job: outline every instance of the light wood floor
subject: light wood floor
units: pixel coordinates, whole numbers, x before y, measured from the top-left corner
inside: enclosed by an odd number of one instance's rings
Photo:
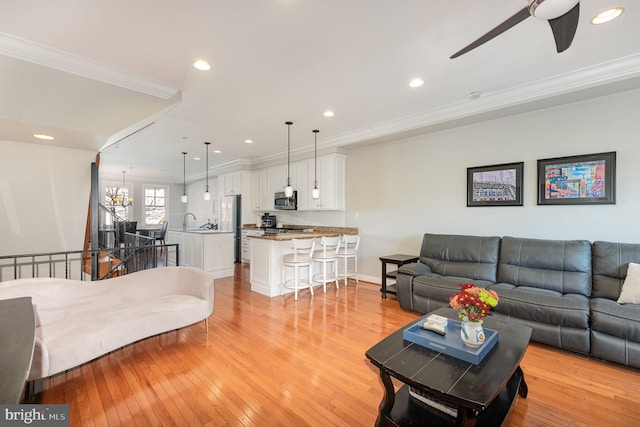
[[[383,391],[377,371],[366,359],[364,352],[381,339],[419,316],[400,309],[396,298],[381,299],[377,286],[362,283],[337,290],[332,286],[325,295],[319,289],[312,299],[306,290],[296,303],[292,296],[270,298],[250,292],[248,267],[237,265],[235,278],[216,280],[214,309],[207,336],[203,323],[136,343],[70,372],[45,382],[40,401],[46,404],[65,403],[70,405],[71,425],[102,426],[201,426],[373,426]],[[594,360],[537,344],[531,344],[521,364],[529,387],[528,399],[518,398],[505,426],[640,426],[640,371]]]

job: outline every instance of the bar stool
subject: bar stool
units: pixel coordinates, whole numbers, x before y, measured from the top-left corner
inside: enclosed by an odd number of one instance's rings
[[[312,296],[314,296],[312,284],[312,256],[315,246],[315,239],[292,239],[292,245],[293,253],[283,255],[283,296],[285,288],[294,290],[294,299],[298,300],[298,290],[309,288]],[[307,268],[307,278],[305,281],[300,275],[300,268]],[[293,268],[293,280],[287,280],[287,268]]]
[[[320,243],[319,245],[320,249],[313,252],[312,258],[314,263],[320,264],[320,268],[321,274],[317,274],[313,276],[313,282],[321,283],[323,286],[323,290],[326,294],[326,285],[330,282],[336,282],[336,288],[338,287],[337,266],[337,254],[340,247],[340,236],[334,237],[321,237]]]
[[[339,260],[343,260],[344,264],[344,268],[339,271],[339,276],[344,278],[346,287],[349,276],[355,278],[356,283],[358,283],[357,272],[357,253],[360,240],[359,235],[343,235],[341,241],[341,246],[337,254]],[[350,259],[353,259],[353,269],[349,271],[348,266]]]

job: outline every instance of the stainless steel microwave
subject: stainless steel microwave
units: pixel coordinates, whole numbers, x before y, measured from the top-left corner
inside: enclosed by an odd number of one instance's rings
[[[276,192],[274,198],[274,208],[278,210],[297,210],[297,191],[294,191],[292,197],[287,197],[284,192]]]

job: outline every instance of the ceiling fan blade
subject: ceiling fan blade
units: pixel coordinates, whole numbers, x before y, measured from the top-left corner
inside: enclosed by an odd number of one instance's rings
[[[570,47],[577,29],[579,18],[579,2],[573,8],[563,15],[548,21],[551,27],[555,40],[558,54]]]
[[[497,26],[478,39],[452,55],[449,59],[453,59],[485,43],[523,21],[527,18],[531,16],[528,7],[525,7],[502,23]]]

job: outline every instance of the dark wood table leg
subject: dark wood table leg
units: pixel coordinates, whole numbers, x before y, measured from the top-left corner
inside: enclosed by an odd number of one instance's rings
[[[383,261],[382,264],[381,288],[381,294],[382,298],[386,298],[386,289],[387,269],[386,262]]]
[[[522,377],[521,381],[519,386],[518,393],[522,398],[526,398],[528,394],[528,387],[525,380],[524,374],[520,366],[518,366],[516,372],[519,372]]]
[[[456,421],[456,425],[464,427],[470,427],[475,426],[477,414],[474,410],[467,408],[458,408],[458,416]]]
[[[386,419],[390,414],[395,402],[395,390],[389,374],[381,369],[380,372],[380,377],[384,387],[384,395],[382,400],[379,406],[379,412],[378,417],[376,421],[376,427],[382,427],[386,426]]]

